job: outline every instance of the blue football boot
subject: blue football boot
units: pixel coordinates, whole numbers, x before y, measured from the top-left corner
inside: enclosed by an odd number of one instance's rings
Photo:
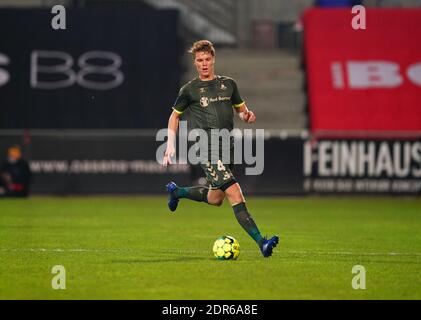
[[[168,194],[169,192],[168,205],[170,211],[174,212],[177,208],[179,200],[174,196],[173,192],[177,187],[177,186],[174,182],[169,182],[166,186]]]
[[[273,250],[277,245],[279,242],[279,238],[278,236],[274,236],[269,240],[265,238],[262,246],[261,251],[264,257],[270,257],[272,254]]]

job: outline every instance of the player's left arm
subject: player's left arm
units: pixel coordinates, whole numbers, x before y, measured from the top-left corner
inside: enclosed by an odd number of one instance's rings
[[[252,123],[256,121],[256,117],[252,111],[248,109],[247,105],[241,97],[236,83],[232,78],[231,80],[233,91],[231,98],[231,101],[233,105],[234,110],[235,109],[241,120],[247,123]]]
[[[240,107],[235,107],[235,111],[236,111],[238,115],[241,120],[247,123],[253,123],[256,121],[256,117],[253,111],[249,110],[246,104],[244,103],[239,106]]]

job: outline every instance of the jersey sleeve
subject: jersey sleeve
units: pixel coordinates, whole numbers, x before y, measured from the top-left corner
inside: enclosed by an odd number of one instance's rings
[[[241,97],[236,83],[233,79],[232,81],[233,91],[231,98],[231,100],[233,107],[237,108],[241,107],[245,103]]]
[[[180,89],[180,90],[176,100],[172,108],[175,112],[181,115],[188,107],[190,103],[190,100],[188,92],[185,86]]]

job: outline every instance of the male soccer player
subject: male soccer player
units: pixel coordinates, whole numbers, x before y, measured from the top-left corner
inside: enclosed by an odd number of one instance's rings
[[[253,112],[248,109],[245,103],[241,98],[235,81],[231,78],[214,74],[215,50],[212,43],[206,40],[201,40],[194,43],[189,52],[193,56],[193,61],[198,73],[197,77],[182,87],[174,105],[168,124],[168,137],[167,146],[163,161],[164,166],[171,164],[171,158],[175,153],[175,138],[179,123],[179,117],[186,109],[190,109],[196,128],[203,129],[207,134],[211,143],[212,129],[226,129],[231,131],[233,127],[234,110],[245,123],[254,123],[256,118]],[[218,146],[210,145],[206,163],[201,164],[211,187],[179,187],[172,181],[166,186],[169,197],[168,206],[171,211],[176,211],[179,200],[183,198],[220,206],[226,196],[233,208],[234,213],[239,223],[245,230],[257,243],[264,257],[269,257],[280,239],[277,235],[267,239],[262,236],[252,217],[248,211],[242,191],[231,170],[233,161],[232,156],[229,163],[223,162],[219,154],[221,147],[218,142]],[[233,147],[231,139],[231,152]],[[210,160],[216,157],[216,161]]]

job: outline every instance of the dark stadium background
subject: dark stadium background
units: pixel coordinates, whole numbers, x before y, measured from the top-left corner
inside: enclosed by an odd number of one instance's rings
[[[2,69],[7,78],[0,86],[0,151],[3,158],[9,145],[21,145],[34,173],[32,194],[162,193],[164,184],[172,178],[182,184],[202,183],[200,169],[183,165],[168,170],[160,167],[155,158],[156,149],[161,143],[155,142],[155,131],[166,126],[171,107],[181,85],[196,75],[186,51],[192,41],[206,37],[214,42],[217,49],[216,72],[234,77],[238,81],[241,94],[259,119],[252,128],[265,128],[265,172],[259,176],[244,176],[244,166],[237,168],[236,173],[246,193],[278,195],[323,193],[420,194],[420,151],[419,141],[421,129],[419,104],[420,86],[416,83],[392,92],[383,92],[379,89],[350,90],[344,95],[326,92],[331,70],[316,68],[318,56],[334,49],[325,33],[330,27],[326,20],[340,16],[349,20],[349,34],[362,34],[383,26],[371,22],[393,9],[398,17],[403,10],[417,12],[418,1],[365,1],[372,18],[368,30],[351,30],[351,6],[359,3],[340,1],[242,1],[2,1],[0,13]],[[331,169],[345,165],[347,155],[339,153],[340,148],[368,150],[370,144],[374,144],[372,158],[365,169],[339,172]],[[50,8],[55,4],[64,4],[67,9],[67,30],[52,30]],[[402,165],[403,175],[388,167],[370,170],[369,166],[378,166],[378,156],[386,147],[391,167]],[[349,110],[368,102],[372,101],[370,111],[364,115],[335,113],[336,105]],[[57,71],[43,71],[45,66],[54,65],[58,68],[68,62],[74,79]],[[359,58],[357,49],[339,53],[340,63]],[[360,45],[358,36],[344,35],[345,43]],[[400,106],[381,105],[391,93]],[[388,58],[371,46],[367,57]],[[410,144],[412,158],[405,160],[404,144]],[[402,25],[398,33],[414,27],[419,28],[420,23]],[[411,40],[404,38],[403,45],[408,44],[407,51],[416,50]],[[355,156],[354,162],[363,161],[364,151]],[[101,67],[116,64],[114,69],[102,72]],[[389,123],[380,117],[396,119]],[[396,48],[396,55],[405,48]],[[88,69],[90,64],[99,69]]]

